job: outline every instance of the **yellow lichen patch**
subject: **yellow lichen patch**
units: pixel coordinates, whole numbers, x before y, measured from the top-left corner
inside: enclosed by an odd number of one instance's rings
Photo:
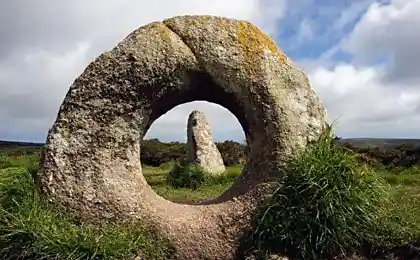
[[[173,33],[163,24],[159,24],[159,26],[157,26],[158,32],[161,39],[168,44],[171,44],[172,42],[171,35],[169,34]]]
[[[248,62],[258,62],[264,57],[264,53],[268,50],[269,51],[278,57],[279,61],[283,61],[287,58],[284,54],[279,51],[274,41],[269,37],[258,29],[257,27],[250,23],[245,21],[237,23],[236,30],[237,38],[241,46],[242,54]]]
[[[194,23],[204,24],[208,22],[213,18],[209,16],[192,16],[191,19],[193,22]]]
[[[193,27],[204,29],[206,29],[206,27],[218,27],[222,29],[224,29],[229,23],[230,25],[230,21],[225,19],[216,19],[216,17],[205,15],[201,15],[197,16],[189,16],[187,20],[187,25]]]

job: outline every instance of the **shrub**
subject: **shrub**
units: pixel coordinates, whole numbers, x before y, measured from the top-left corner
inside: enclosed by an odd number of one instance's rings
[[[349,143],[344,142],[339,145],[350,152],[356,153],[361,155],[359,158],[360,162],[366,163],[375,167],[391,169],[400,168],[400,169],[414,167],[412,166],[420,165],[420,147],[412,144],[400,145],[379,146],[373,147],[357,147]]]
[[[285,177],[265,205],[256,211],[254,222],[254,229],[250,236],[253,250],[257,251],[260,256],[264,256],[269,252],[278,252],[280,247],[282,252],[294,257],[304,259],[328,259],[333,256],[359,251],[366,245],[373,246],[386,245],[399,238],[396,234],[398,227],[394,227],[389,221],[388,214],[392,199],[389,186],[381,177],[368,167],[359,165],[355,157],[348,154],[333,143],[334,139],[329,130],[321,135],[318,141],[311,144],[303,151],[282,170]]]
[[[157,167],[172,160],[176,160],[183,159],[186,155],[186,145],[182,143],[177,142],[165,143],[161,142],[157,139],[151,139],[147,140],[143,140],[141,150],[141,160],[144,164]]]
[[[239,164],[243,161],[244,161],[246,157],[245,152],[245,145],[234,141],[227,140],[227,141],[215,143],[222,156],[225,165],[227,166]]]
[[[202,186],[209,186],[231,183],[240,175],[242,167],[240,166],[230,168],[225,172],[221,174],[215,175],[210,174],[204,171],[200,166],[191,164],[185,164],[176,162],[178,163],[173,163],[173,165],[167,176],[167,183],[171,186],[177,188],[189,188],[194,190]]]
[[[199,187],[205,178],[205,173],[202,168],[196,165],[189,164],[185,165],[181,165],[180,163],[174,163],[172,168],[169,172],[167,178],[167,183],[172,186],[176,188],[188,188],[195,189]]]

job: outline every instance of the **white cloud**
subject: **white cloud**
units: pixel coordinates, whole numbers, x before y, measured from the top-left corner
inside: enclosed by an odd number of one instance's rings
[[[420,41],[420,34],[414,28],[420,27],[420,0],[399,1],[393,1],[388,5],[372,4],[347,38],[343,40],[326,53],[335,55],[339,50],[346,51],[352,55],[352,60],[348,63],[341,63],[331,66],[331,62],[327,65],[320,64],[316,66],[312,63],[303,63],[307,68],[312,84],[319,94],[329,112],[330,120],[339,119],[337,130],[344,135],[360,136],[405,137],[419,137],[420,127],[420,73],[420,53],[417,48]],[[323,55],[323,60],[333,55]],[[385,59],[379,55],[385,55],[390,59]]]
[[[281,39],[281,46],[290,45],[294,52],[311,53],[312,49],[299,49],[303,46],[331,45],[333,40],[339,42],[317,60],[305,60],[297,61],[307,72],[312,84],[321,97],[331,119],[339,118],[338,135],[350,136],[419,137],[420,129],[420,52],[418,46],[420,35],[420,0],[392,0],[387,4],[371,3],[375,0],[346,1],[347,8],[337,7],[341,4],[328,5],[312,0],[204,0],[200,1],[190,0],[171,1],[167,0],[144,1],[127,0],[115,1],[93,0],[88,2],[80,0],[66,1],[43,0],[35,1],[16,0],[0,3],[0,34],[5,35],[0,42],[0,139],[13,139],[43,141],[48,130],[55,118],[58,107],[72,82],[97,55],[113,47],[132,30],[144,24],[177,15],[190,14],[211,14],[252,21],[273,37],[294,24],[279,22],[285,16],[296,22],[293,36]],[[186,120],[192,109],[204,110],[209,120],[215,140],[230,139],[243,140],[243,132],[232,114],[219,106],[203,102],[193,102],[175,108],[157,120],[146,136],[164,139],[184,140],[186,133]],[[343,62],[337,63],[332,57],[340,56],[343,52],[351,55]],[[350,33],[346,35],[354,21],[358,21]]]
[[[359,0],[357,1],[345,0],[328,3],[318,0],[289,0],[289,6],[288,11],[294,15],[287,17],[293,25],[287,25],[278,29],[285,33],[296,30],[296,33],[289,39],[285,43],[289,50],[295,50],[301,47],[315,44],[328,45],[344,36],[349,28],[356,22],[374,0]]]
[[[331,121],[338,119],[337,131],[344,133],[351,133],[362,132],[366,134],[370,134],[386,136],[416,136],[417,134],[415,122],[420,122],[420,116],[415,106],[420,103],[420,89],[414,89],[409,86],[403,85],[394,85],[390,86],[381,82],[381,77],[383,73],[379,67],[363,67],[357,69],[351,65],[347,64],[341,64],[330,70],[321,67],[314,70],[309,73],[310,79],[327,108],[331,108],[328,112]]]
[[[356,26],[353,32],[343,44],[343,49],[348,52],[354,55],[357,63],[366,63],[378,58],[387,62],[387,80],[398,82],[403,81],[409,83],[418,83],[420,78],[420,51],[418,50],[420,39],[420,30],[416,30],[420,25],[420,0],[393,0],[390,5],[382,5],[378,3],[372,4],[362,19]]]
[[[335,23],[333,24],[333,28],[337,31],[344,29],[347,26],[355,21],[359,16],[361,14],[365,11],[366,7],[370,5],[370,4],[375,1],[371,0],[364,0],[360,1],[354,1],[349,7],[344,9],[339,13],[339,17]]]
[[[205,14],[223,16],[232,18],[250,20],[270,35],[274,35],[276,24],[283,16],[286,0],[207,0],[203,1],[187,0],[170,1],[166,0],[147,1],[143,0],[127,0],[115,1],[93,0],[88,2],[80,0],[66,1],[43,0],[33,1],[16,0],[1,3],[0,12],[0,35],[7,35],[0,42],[0,119],[0,139],[12,139],[44,141],[48,130],[55,118],[59,106],[71,83],[97,55],[112,48],[123,38],[136,28],[149,22],[162,20],[176,15],[195,14]],[[150,135],[170,134],[177,139],[183,139],[185,126],[182,122],[186,120],[190,109],[203,109],[207,113],[213,129],[213,135],[222,139],[224,135],[228,138],[242,139],[241,129],[232,119],[233,115],[217,106],[204,106],[200,102],[185,107],[181,106],[156,122],[150,131]],[[162,132],[166,128],[177,134]],[[180,119],[175,122],[170,118]],[[219,122],[224,122],[223,128]]]
[[[52,116],[55,115],[68,87],[62,84],[72,82],[75,77],[82,72],[84,66],[87,62],[85,57],[90,45],[86,43],[80,43],[76,49],[71,49],[67,52],[62,54],[51,53],[43,50],[33,53],[14,54],[0,63],[0,83],[2,95],[0,97],[0,120],[8,123],[4,125],[9,125],[12,120],[17,120],[36,119],[41,120],[50,119],[48,123],[52,123]],[[17,130],[11,127],[8,132],[12,133]],[[4,132],[0,132],[1,136],[6,134]]]
[[[308,19],[305,19],[300,22],[299,27],[297,38],[301,41],[313,40],[312,39],[314,38],[314,30],[311,24],[312,21]]]
[[[68,87],[68,83],[72,82],[77,75],[81,73],[88,61],[84,58],[89,49],[89,45],[85,43],[80,43],[76,48],[60,55],[44,51],[40,51],[35,53],[21,54],[16,54],[3,61],[0,64],[0,84],[1,88],[0,105],[0,140],[9,139],[15,139],[29,141],[42,141],[53,122],[59,107],[66,93]]]

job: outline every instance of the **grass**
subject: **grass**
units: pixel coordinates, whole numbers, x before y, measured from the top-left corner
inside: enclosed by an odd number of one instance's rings
[[[420,190],[418,185],[419,175],[407,172],[396,179],[375,170],[359,164],[354,156],[348,154],[333,144],[333,136],[329,131],[325,131],[318,141],[312,144],[295,158],[283,172],[285,177],[267,203],[256,211],[254,218],[254,226],[248,241],[249,245],[258,259],[266,259],[271,252],[286,254],[297,259],[331,259],[338,256],[344,257],[352,254],[371,255],[379,251],[383,252],[420,238],[420,212],[417,206],[419,201],[418,192]],[[410,186],[406,185],[409,178]]]
[[[332,255],[369,254],[386,252],[396,246],[410,243],[420,239],[420,167],[404,169],[374,169],[358,164],[356,158],[331,145],[331,134],[327,133],[295,158],[284,172],[285,178],[266,204],[255,212],[252,232],[249,237],[247,251],[254,254],[258,259],[266,259],[269,253],[283,253],[302,259],[330,259]],[[39,160],[37,155],[0,156],[0,259],[128,259],[137,253],[147,259],[165,259],[171,254],[172,246],[157,234],[139,224],[123,224],[104,223],[101,227],[84,223],[80,223],[49,205],[38,192],[32,178]],[[241,165],[227,167],[227,171],[219,177],[205,177],[197,187],[174,187],[168,184],[168,173],[175,167],[173,162],[156,167],[143,165],[143,173],[148,182],[159,195],[169,200],[180,203],[188,203],[201,201],[217,197],[232,184],[242,169]]]
[[[22,156],[21,157],[11,158],[0,157],[0,259],[128,259],[135,255],[140,255],[147,259],[166,259],[171,251],[171,245],[152,231],[142,227],[140,223],[122,224],[105,223],[100,226],[80,223],[63,213],[56,210],[43,199],[34,185],[32,176],[36,167],[37,157]]]
[[[144,227],[139,223],[123,224],[103,223],[100,227],[92,224],[80,223],[66,214],[57,210],[44,199],[35,186],[33,177],[38,169],[39,159],[36,155],[10,156],[0,156],[0,259],[128,259],[136,255],[140,255],[145,259],[168,259],[173,247],[165,240],[152,231]],[[168,185],[166,181],[169,171],[173,166],[172,162],[158,167],[143,166],[144,175],[160,196],[176,202],[195,202],[212,198],[220,194],[232,184],[235,177],[240,174],[241,166],[229,167],[226,173],[226,177],[206,178],[196,190],[185,188],[176,189]]]
[[[395,186],[401,185],[410,186],[416,186],[420,185],[420,166],[417,166],[406,169],[392,170],[392,171],[384,169],[379,169],[378,172],[385,178],[387,182]]]
[[[159,166],[161,167],[143,166],[143,173],[147,181],[160,196],[177,203],[193,203],[206,200],[217,197],[219,195],[225,190],[229,188],[240,174],[243,166],[241,165],[236,165],[227,167],[226,172],[218,176],[213,177],[209,176],[203,177],[202,183],[193,189],[186,187],[173,187],[173,185],[168,184],[168,172],[177,167],[173,162]],[[199,170],[193,168],[181,169],[184,170]]]

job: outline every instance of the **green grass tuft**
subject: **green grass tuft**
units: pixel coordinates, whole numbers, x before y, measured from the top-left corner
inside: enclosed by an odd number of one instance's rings
[[[388,248],[418,236],[418,232],[410,232],[414,229],[396,215],[396,205],[393,199],[390,185],[378,174],[374,170],[359,164],[354,156],[348,154],[333,144],[333,136],[329,130],[323,133],[317,142],[312,143],[291,162],[284,171],[284,178],[277,189],[265,205],[256,212],[253,232],[250,238],[258,257],[263,260],[270,252],[285,253],[299,259],[328,259],[334,256],[360,252],[365,248]]]
[[[171,252],[171,247],[167,241],[161,238],[154,232],[134,223],[128,224],[115,224],[109,223],[98,226],[91,224],[79,223],[63,213],[54,209],[39,193],[35,186],[33,179],[33,174],[36,169],[36,157],[31,158],[25,157],[11,158],[1,157],[0,165],[0,259],[129,259],[135,255],[140,255],[146,259],[166,259]]]
[[[186,188],[197,189],[201,184],[205,180],[206,174],[202,168],[196,165],[189,164],[184,166],[178,163],[175,163],[168,173],[167,178],[167,184],[175,188]]]

